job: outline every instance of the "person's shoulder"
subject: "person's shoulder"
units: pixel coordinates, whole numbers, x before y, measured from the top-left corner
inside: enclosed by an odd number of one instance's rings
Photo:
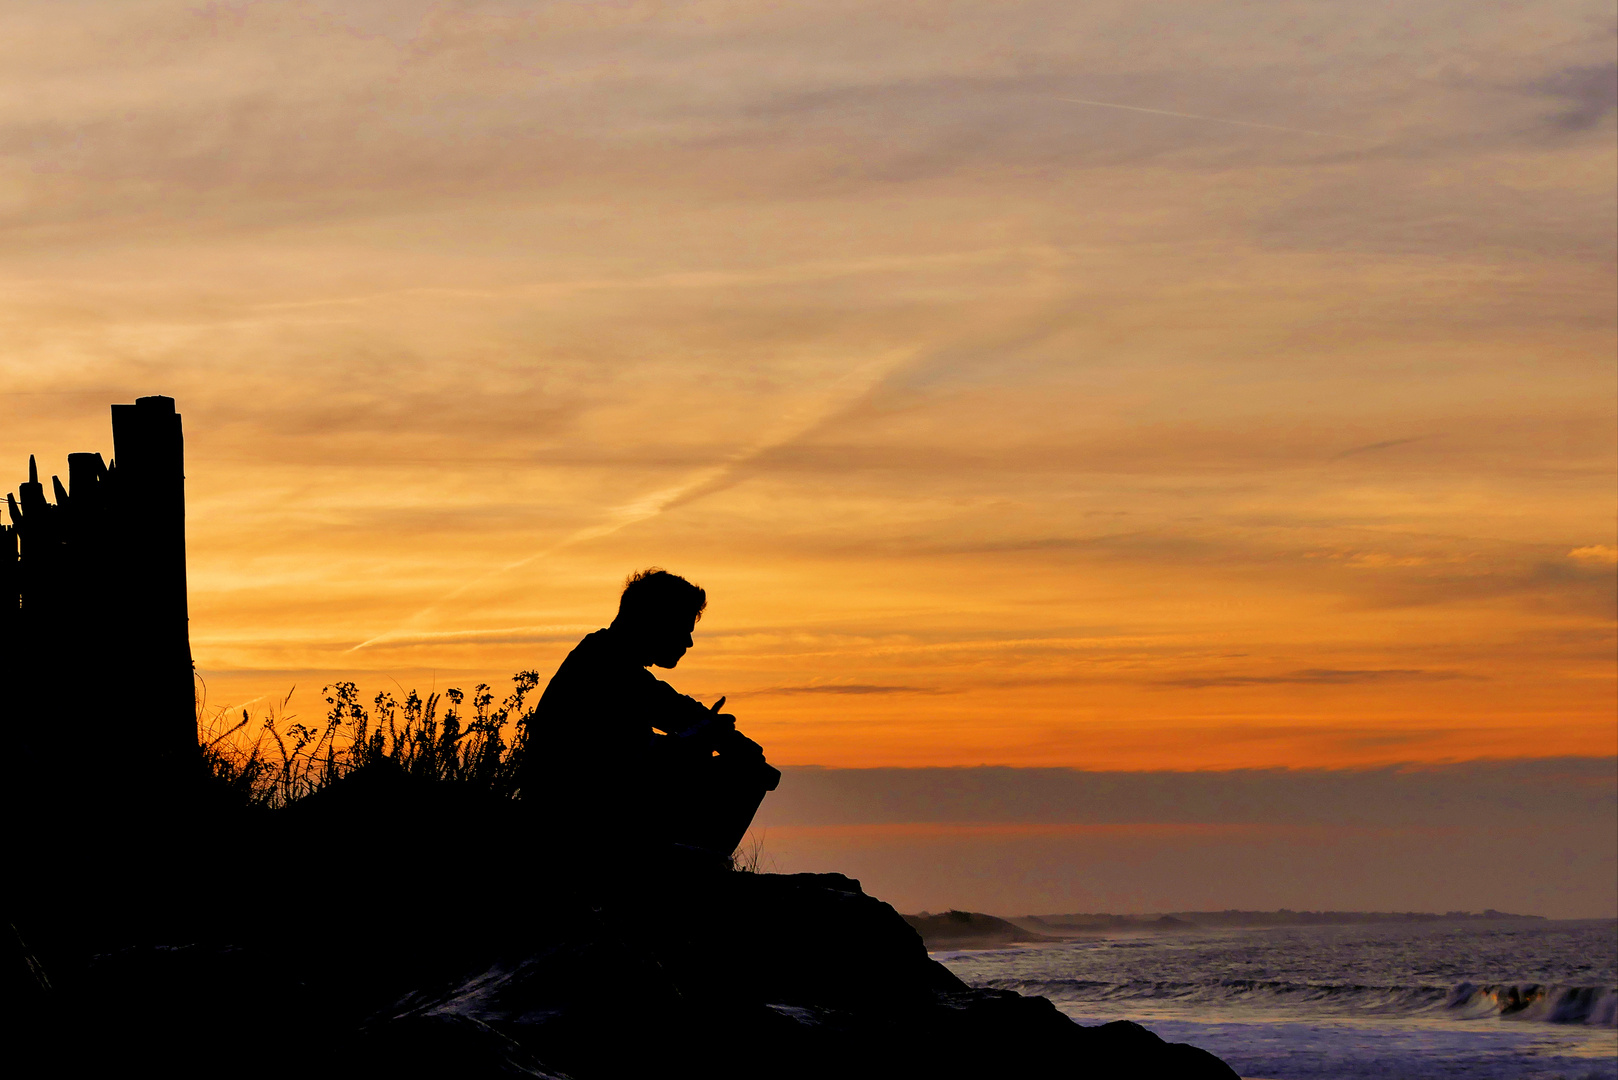
[[[584,649],[589,648],[598,649],[609,645],[613,636],[609,628],[601,628],[586,635],[574,649]]]
[[[570,653],[567,659],[580,664],[638,667],[628,657],[617,634],[608,627],[587,634]]]

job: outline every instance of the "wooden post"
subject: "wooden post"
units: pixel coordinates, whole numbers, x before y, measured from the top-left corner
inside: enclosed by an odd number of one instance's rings
[[[97,453],[69,455],[68,484],[51,477],[52,504],[31,457],[28,481],[6,499],[9,523],[0,530],[0,774],[14,919],[60,950],[175,909],[187,899],[188,841],[201,790],[186,591],[183,450],[180,418],[170,397],[150,397],[111,407],[116,457],[110,468]]]
[[[13,496],[7,494],[10,523],[0,522],[0,672],[4,672],[15,662],[16,638],[20,621],[20,577],[17,523],[20,519],[20,510]],[[0,701],[14,691],[9,678],[0,678]]]
[[[141,719],[152,757],[143,764],[156,769],[152,781],[178,783],[196,754],[194,671],[189,643],[185,535],[183,440],[181,421],[172,398],[156,396],[137,399],[134,405],[112,405],[114,464],[110,476],[115,495],[110,510],[125,524],[112,547],[114,580],[112,634],[125,655],[123,696]]]
[[[185,544],[182,422],[170,397],[149,397],[112,408],[115,460],[110,470],[97,452],[69,455],[69,486],[52,477],[53,505],[31,456],[28,480],[7,503],[11,520],[0,548],[0,689],[8,716],[5,768],[14,790],[34,789],[29,805],[46,806],[59,797],[84,807],[98,799],[132,809],[151,800],[170,801],[195,779],[197,752],[193,666],[189,644]],[[61,792],[62,778],[52,775],[66,768],[78,773],[80,791]]]

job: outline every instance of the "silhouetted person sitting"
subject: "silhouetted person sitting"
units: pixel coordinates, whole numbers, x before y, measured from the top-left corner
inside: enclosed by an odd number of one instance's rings
[[[650,665],[673,669],[693,643],[692,632],[706,605],[705,591],[678,576],[655,568],[629,577],[611,626],[587,635],[564,660],[546,688],[532,720],[520,779],[523,801],[542,813],[546,829],[562,857],[589,863],[626,865],[644,859],[650,846],[678,845],[698,861],[717,865],[727,859],[741,841],[765,793],[775,788],[781,774],[765,762],[761,747],[735,730],[735,717],[719,712],[723,697],[711,709],[678,692],[647,670]]]

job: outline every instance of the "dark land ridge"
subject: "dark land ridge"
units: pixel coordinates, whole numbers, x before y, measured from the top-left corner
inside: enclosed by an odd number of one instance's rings
[[[1062,937],[1032,931],[1009,920],[981,913],[953,910],[940,914],[921,913],[902,917],[918,933],[929,950],[948,949],[985,949],[1020,944],[1060,941]]]
[[[149,1071],[172,1077],[535,1077],[625,1080],[673,1074],[714,1078],[1071,1077],[1236,1080],[1215,1056],[1126,1022],[1081,1027],[1043,998],[969,987],[927,955],[922,939],[895,911],[840,874],[761,874],[666,863],[569,867],[547,863],[520,804],[462,783],[419,780],[384,761],[351,773],[284,807],[246,812],[222,805],[200,815],[192,804],[101,822],[69,851],[34,852],[30,900],[13,908],[18,945],[6,985],[13,1036],[0,1054],[11,1076],[115,1075]]]
[[[1230,909],[1222,911],[1185,911],[1131,915],[1097,914],[1062,914],[1025,916],[1015,920],[1027,928],[1035,928],[1047,933],[1095,929],[1155,929],[1168,930],[1193,927],[1230,927],[1364,924],[1514,919],[1519,920],[1543,920],[1544,916],[1516,914],[1487,909],[1480,913],[1452,911],[1441,914],[1426,912],[1298,911],[1287,909],[1256,911]]]
[[[902,916],[921,936],[930,950],[979,949],[1058,941],[1110,933],[1178,933],[1203,928],[1223,928],[1372,924],[1477,920],[1543,920],[1544,916],[1507,913],[1488,908],[1480,913],[1453,911],[1442,914],[1415,912],[1294,911],[1286,908],[1273,911],[1230,910],[1220,911],[1196,911],[1142,914],[1077,913],[1004,918],[983,913],[954,910],[939,914],[924,912]]]

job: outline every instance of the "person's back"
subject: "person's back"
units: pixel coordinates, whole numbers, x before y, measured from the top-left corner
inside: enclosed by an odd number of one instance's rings
[[[706,593],[682,578],[655,569],[630,577],[611,627],[589,634],[564,660],[544,692],[529,726],[520,783],[523,801],[538,813],[551,842],[563,859],[599,862],[620,859],[655,844],[676,843],[705,850],[716,860],[729,856],[742,837],[765,792],[774,788],[780,774],[764,762],[761,749],[734,730],[734,718],[707,708],[653,676],[647,666],[674,667],[692,644],[692,631],[706,604]]]

